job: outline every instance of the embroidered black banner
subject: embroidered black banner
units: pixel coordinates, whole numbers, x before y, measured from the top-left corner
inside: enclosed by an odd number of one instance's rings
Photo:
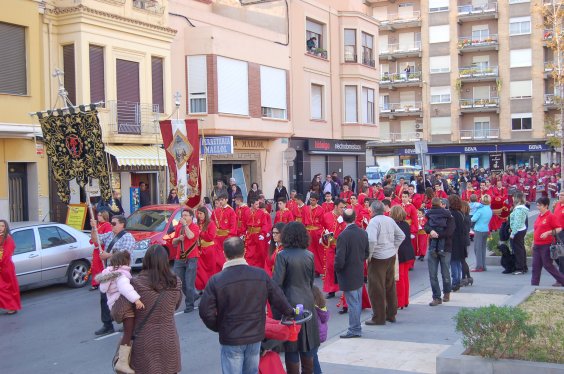
[[[70,190],[68,182],[74,178],[82,188],[88,183],[89,177],[98,179],[100,188],[101,196],[104,201],[111,201],[111,191],[101,130],[96,109],[65,114],[52,112],[45,116],[38,116],[46,146],[46,152],[50,161],[54,180],[56,181],[58,189],[57,193],[62,202],[68,204],[70,199]]]

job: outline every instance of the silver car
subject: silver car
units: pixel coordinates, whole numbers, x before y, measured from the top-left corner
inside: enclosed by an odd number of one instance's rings
[[[91,265],[93,246],[89,241],[89,236],[84,233],[64,224],[36,222],[17,222],[10,225],[11,233],[16,245],[13,259],[20,288],[33,288],[51,283],[66,283],[70,287],[76,288],[82,287],[87,283],[86,276]]]

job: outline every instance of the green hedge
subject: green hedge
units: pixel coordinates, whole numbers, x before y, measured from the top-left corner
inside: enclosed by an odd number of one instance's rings
[[[487,240],[487,250],[492,251],[494,256],[501,256],[501,254],[497,247],[500,241],[499,238],[499,232],[498,231],[491,233]],[[525,247],[528,258],[532,256],[533,234],[533,232],[528,232],[525,237]],[[509,242],[505,243],[509,246]]]

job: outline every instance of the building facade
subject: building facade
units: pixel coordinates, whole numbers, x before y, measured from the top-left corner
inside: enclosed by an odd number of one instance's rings
[[[546,143],[545,121],[554,114],[554,87],[550,73],[552,54],[543,41],[551,36],[543,29],[540,9],[551,0],[511,0],[496,2],[484,0],[418,0],[395,1],[372,0],[367,2],[372,6],[373,16],[380,21],[380,140],[370,143],[376,162],[389,165],[408,164],[412,165],[420,162],[412,144],[419,139],[426,140],[430,146],[425,166],[432,168],[461,167],[489,167],[489,152],[502,152],[505,164],[530,164],[556,161],[556,154]]]

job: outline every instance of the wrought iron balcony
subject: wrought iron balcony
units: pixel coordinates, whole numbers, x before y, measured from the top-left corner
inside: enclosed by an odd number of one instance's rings
[[[458,18],[459,22],[478,20],[487,19],[494,19],[498,17],[498,10],[497,3],[493,2],[480,5],[474,5],[470,4],[458,6]]]
[[[492,140],[499,139],[500,135],[499,129],[474,129],[472,130],[460,130],[460,140]]]
[[[113,100],[109,100],[105,103],[109,113],[108,124],[112,133],[117,134],[139,135],[154,134],[160,133],[158,124],[159,116],[159,104],[153,104]]]
[[[488,36],[478,38],[466,37],[460,37],[458,43],[458,49],[460,53],[467,51],[476,51],[497,50],[499,46],[498,35],[492,34]]]
[[[459,78],[463,81],[476,81],[495,80],[499,75],[498,66],[478,67],[473,67],[465,67],[459,68]]]
[[[488,98],[486,99],[482,98],[478,98],[460,99],[460,108],[461,112],[480,112],[499,111],[499,98],[493,97],[495,98]]]
[[[402,133],[390,133],[386,136],[382,137],[379,139],[381,143],[398,143],[413,142],[421,139],[423,134],[422,132],[404,132]]]

